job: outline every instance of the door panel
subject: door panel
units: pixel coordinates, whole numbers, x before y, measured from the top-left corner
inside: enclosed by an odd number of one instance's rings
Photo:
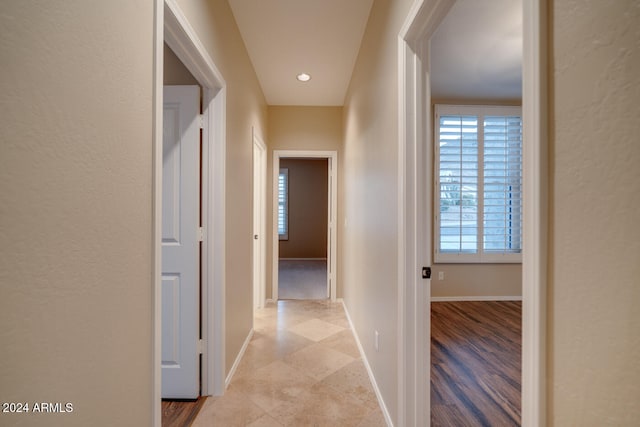
[[[163,274],[162,279],[162,329],[163,333],[162,342],[162,361],[164,366],[170,366],[177,367],[180,363],[180,331],[180,309],[179,305],[180,297],[180,275]]]
[[[196,398],[199,394],[199,354],[197,348],[199,337],[199,243],[198,237],[199,217],[199,168],[199,127],[197,119],[199,112],[199,88],[195,86],[164,86],[163,144],[162,259],[162,398]]]

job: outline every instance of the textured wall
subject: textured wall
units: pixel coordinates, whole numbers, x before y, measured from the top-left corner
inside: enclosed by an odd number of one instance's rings
[[[2,402],[72,402],[72,414],[0,414],[1,426],[81,426],[150,425],[152,412],[152,150],[153,2],[67,0],[63,2],[16,0],[3,2],[0,17],[0,94],[0,241],[0,397]]]
[[[397,36],[413,2],[409,0],[398,1],[380,0],[374,2],[345,102],[344,123],[343,171],[339,204],[339,281],[342,285],[344,299],[392,419],[397,422],[397,346],[398,310],[397,258],[398,144],[398,96],[397,71],[398,67]],[[380,350],[375,352],[374,345],[374,330],[380,332]]]
[[[557,426],[633,426],[640,420],[640,257],[640,102],[640,2],[633,0],[608,2],[555,0],[552,4],[551,137],[551,174],[552,190],[550,220],[551,227],[548,322],[549,326],[549,424]]]

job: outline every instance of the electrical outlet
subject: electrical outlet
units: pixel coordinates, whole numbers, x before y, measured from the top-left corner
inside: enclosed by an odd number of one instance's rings
[[[374,343],[374,347],[376,351],[379,351],[379,333],[376,329],[375,334]]]
[[[443,281],[445,277],[445,273],[442,271],[441,270],[438,274],[438,280]]]

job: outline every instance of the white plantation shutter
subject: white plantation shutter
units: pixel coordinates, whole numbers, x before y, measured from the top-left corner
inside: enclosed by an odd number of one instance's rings
[[[522,234],[522,196],[521,192],[522,184],[522,121],[520,116],[484,116],[484,228],[483,248],[485,252],[510,253],[517,253],[521,252]]]
[[[468,106],[451,106],[437,105],[436,110],[435,148],[436,152],[435,183],[435,258],[437,262],[519,262],[522,243],[522,121],[519,107]]]
[[[278,182],[278,232],[280,240],[288,240],[288,168],[281,168],[279,173]]]
[[[439,248],[441,252],[468,253],[477,253],[478,193],[478,121],[476,116],[447,115],[440,117],[440,136],[439,140],[440,156],[439,181],[440,207],[440,237]]]

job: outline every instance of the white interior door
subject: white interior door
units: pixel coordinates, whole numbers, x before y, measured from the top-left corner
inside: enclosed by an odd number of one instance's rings
[[[197,398],[199,394],[199,354],[198,350],[199,330],[199,194],[200,190],[199,143],[199,86],[164,86],[163,145],[162,246],[162,398]]]

